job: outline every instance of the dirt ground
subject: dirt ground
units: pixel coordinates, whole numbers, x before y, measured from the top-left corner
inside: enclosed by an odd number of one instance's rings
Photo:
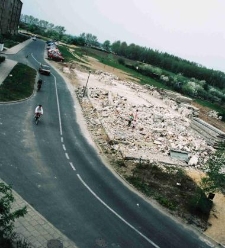
[[[218,243],[225,247],[225,202],[225,196],[221,194],[217,193],[213,200],[213,208],[210,215],[209,222],[210,224],[208,228],[204,233],[207,236],[214,240]],[[76,87],[80,86],[80,82],[77,80],[77,76],[72,69],[75,68],[77,74],[79,71],[86,72],[86,78],[88,77],[88,73],[87,69],[84,69],[81,65],[77,63],[72,66],[69,71],[69,65],[62,64],[51,62],[63,75],[63,76],[67,78],[67,84],[70,91],[74,96],[74,91]],[[129,75],[119,70],[103,64],[92,58],[88,58],[89,60],[89,66],[92,71],[99,70],[110,73],[116,75],[119,79],[124,80],[130,81],[133,79]],[[200,105],[195,104],[196,107],[199,107],[200,111],[200,117],[206,121],[210,124],[216,127],[225,132],[225,124],[219,120],[209,119],[207,115],[209,109],[198,106]],[[202,175],[200,171],[193,169],[188,169],[187,171],[188,175],[192,177],[196,182],[199,182]],[[88,130],[84,128],[83,130],[86,134],[90,142],[93,143],[92,136],[88,134]],[[81,126],[85,127],[85,119],[81,117],[82,113],[80,113],[80,121],[83,122]],[[94,87],[93,83],[90,76],[89,83]],[[101,152],[98,153],[101,155]]]

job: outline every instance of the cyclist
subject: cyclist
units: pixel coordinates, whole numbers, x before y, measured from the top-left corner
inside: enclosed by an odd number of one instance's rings
[[[42,114],[43,116],[43,108],[41,104],[39,104],[35,109],[35,118],[39,118]]]
[[[37,83],[37,87],[38,91],[41,89],[42,83],[42,79],[39,79]]]

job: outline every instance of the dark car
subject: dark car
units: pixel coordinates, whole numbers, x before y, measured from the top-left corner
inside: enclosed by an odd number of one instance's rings
[[[41,64],[39,68],[39,73],[44,75],[48,75],[49,77],[50,73],[50,67],[47,65],[45,65]]]

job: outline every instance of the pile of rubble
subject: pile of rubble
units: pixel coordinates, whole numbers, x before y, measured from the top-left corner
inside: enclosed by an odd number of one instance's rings
[[[215,150],[208,142],[191,127],[193,116],[197,115],[197,109],[190,107],[190,99],[184,98],[183,103],[181,99],[183,97],[179,95],[179,101],[174,100],[164,91],[148,85],[143,86],[132,82],[118,80],[115,76],[107,73],[98,72],[93,76],[98,83],[95,87],[89,87],[86,91],[88,94],[88,98],[83,98],[84,87],[77,88],[77,95],[84,101],[90,101],[98,115],[98,119],[94,118],[90,120],[94,124],[103,126],[108,136],[113,149],[120,151],[125,159],[139,159],[153,161],[157,161],[168,164],[177,164],[185,166],[192,165],[199,167],[204,164]],[[130,126],[128,125],[129,115],[136,116]],[[171,156],[174,152],[177,153],[177,157]]]
[[[216,119],[221,120],[222,119],[222,115],[221,117],[218,112],[214,110],[212,110],[208,112],[208,116],[213,118]]]

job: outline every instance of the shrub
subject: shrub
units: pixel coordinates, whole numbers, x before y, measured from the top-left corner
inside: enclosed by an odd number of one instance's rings
[[[23,217],[27,212],[26,206],[13,212],[11,210],[11,205],[14,201],[14,195],[13,197],[11,186],[9,186],[1,182],[0,185],[0,192],[1,196],[0,201],[0,244],[5,244],[6,240],[11,238],[13,231],[14,223],[16,219],[22,216]]]
[[[125,63],[124,59],[120,58],[119,57],[118,62],[119,64],[124,65],[125,65]]]
[[[189,206],[190,212],[197,215],[205,216],[205,219],[208,219],[213,203],[211,200],[209,200],[203,192],[198,191],[191,199],[190,197]]]

